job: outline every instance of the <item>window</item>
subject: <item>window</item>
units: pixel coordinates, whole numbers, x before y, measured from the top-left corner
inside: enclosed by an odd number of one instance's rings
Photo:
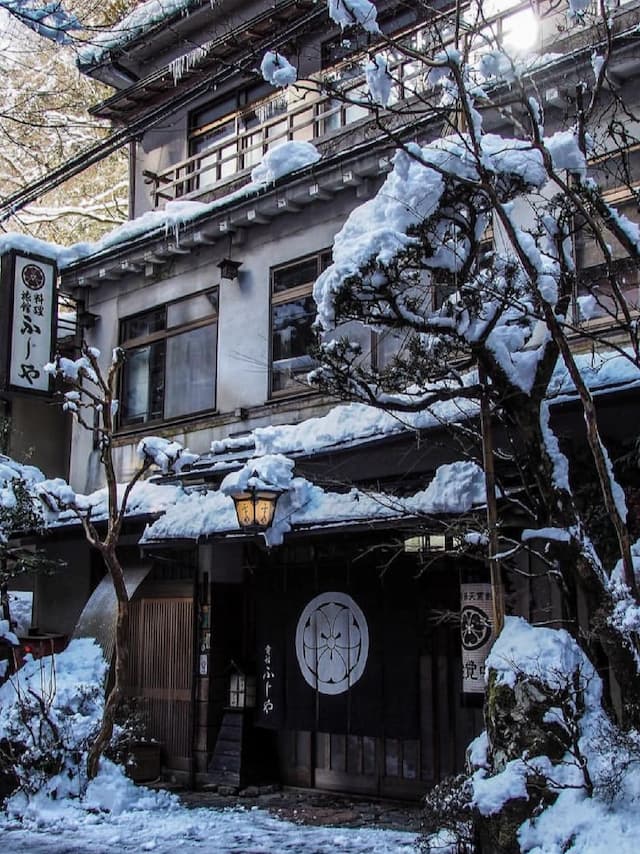
[[[126,352],[121,391],[120,424],[126,426],[174,418],[213,409],[215,404],[218,290],[211,290],[151,310],[121,321],[120,343]]]
[[[280,93],[274,94],[271,86],[265,82],[241,91],[234,96],[218,100],[201,108],[189,116],[189,157],[200,155],[189,168],[196,173],[187,185],[187,191],[204,190],[261,160],[263,152],[262,141],[263,132],[254,132],[258,125],[269,120],[272,116],[287,111],[287,98]]]
[[[331,262],[330,252],[323,252],[272,271],[271,280],[272,295],[271,378],[271,390],[273,394],[305,390],[304,377],[315,365],[310,352],[318,340],[312,328],[316,315],[316,307],[312,295],[313,284],[318,276]]]

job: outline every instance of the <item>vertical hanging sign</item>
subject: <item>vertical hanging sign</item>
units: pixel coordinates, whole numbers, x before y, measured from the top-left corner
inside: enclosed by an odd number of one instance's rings
[[[57,273],[56,267],[52,260],[17,253],[13,256],[12,291],[12,303],[9,360],[9,384],[10,388],[40,393],[49,391],[49,376],[43,369],[44,365],[51,360],[55,342],[56,301],[55,292]]]
[[[490,583],[476,583],[461,583],[461,628],[463,692],[473,694],[482,693],[485,687],[484,672],[486,659],[494,639],[492,592]]]

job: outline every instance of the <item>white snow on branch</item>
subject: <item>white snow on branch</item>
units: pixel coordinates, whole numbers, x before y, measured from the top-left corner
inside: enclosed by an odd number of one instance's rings
[[[365,73],[368,90],[371,97],[374,102],[384,107],[388,105],[391,94],[393,82],[392,78],[389,72],[387,61],[382,55],[378,54],[369,59],[365,67]]]
[[[536,529],[524,529],[521,534],[521,542],[527,542],[538,539],[557,542],[569,543],[571,539],[571,533],[565,529],[554,527],[544,527]]]
[[[477,163],[471,153],[472,145],[465,135],[439,139],[422,148],[412,143],[395,155],[393,169],[374,198],[352,211],[345,224],[334,240],[333,263],[318,279],[314,288],[314,296],[318,309],[318,319],[323,329],[329,330],[335,327],[334,301],[349,279],[373,264],[387,265],[416,240],[409,233],[412,229],[430,219],[437,211],[448,185],[454,186],[461,181],[476,182],[480,179]],[[481,138],[482,168],[501,176],[506,185],[516,185],[520,188],[541,188],[548,178],[541,153],[525,141],[485,133]],[[454,255],[449,266],[454,269],[461,263],[454,246],[448,250]]]
[[[138,456],[143,462],[147,461],[153,463],[164,473],[172,472],[179,473],[184,466],[192,464],[198,457],[179,443],[162,437],[148,436],[140,441],[136,450]]]
[[[566,170],[574,174],[585,176],[587,167],[585,155],[580,148],[576,129],[557,132],[551,136],[544,139],[544,144],[551,156],[553,165],[556,170]]]
[[[568,0],[569,10],[569,18],[578,18],[582,17],[592,4],[592,0]]]
[[[377,10],[373,3],[368,0],[328,0],[328,5],[329,17],[343,29],[350,26],[359,25],[372,34],[378,34],[380,31],[377,21]]]
[[[85,377],[95,383],[97,382],[97,375],[89,360],[86,356],[82,356],[75,360],[59,356],[54,361],[44,365],[44,371],[54,376],[59,375],[68,381],[79,382]],[[100,355],[99,351],[95,351],[94,356],[97,352],[96,359]]]
[[[296,82],[297,78],[297,70],[284,56],[276,51],[267,51],[264,56],[260,66],[260,71],[264,80],[272,85],[276,87],[286,87]]]
[[[37,515],[40,509],[37,493],[38,485],[45,480],[44,474],[37,467],[19,463],[7,456],[0,454],[0,509],[8,511],[6,520],[0,522],[0,543],[4,543],[10,534],[12,524],[10,511],[17,510],[19,503],[18,490],[21,494],[21,497],[34,502],[32,509]]]
[[[565,490],[570,493],[569,474],[569,466],[567,458],[560,449],[559,442],[550,424],[550,407],[548,402],[542,402],[540,410],[540,414],[541,430],[545,444],[545,448],[553,466],[553,481],[556,488]]]

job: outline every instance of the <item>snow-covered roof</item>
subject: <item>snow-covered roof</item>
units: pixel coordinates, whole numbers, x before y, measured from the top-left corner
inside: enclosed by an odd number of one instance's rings
[[[18,233],[9,233],[0,237],[0,254],[13,249],[50,258],[63,270],[75,262],[87,259],[140,238],[146,238],[156,234],[173,235],[178,243],[181,228],[233,204],[264,192],[268,186],[279,179],[317,163],[321,155],[311,143],[300,141],[288,141],[276,146],[264,155],[262,161],[252,170],[250,183],[209,203],[185,200],[169,201],[163,210],[149,211],[134,219],[120,225],[95,242],[80,242],[67,247]]]
[[[244,437],[213,441],[210,453],[202,455],[194,467],[199,473],[222,471],[237,467],[249,457],[270,454],[282,454],[294,457],[317,454],[332,450],[349,448],[405,433],[434,430],[448,424],[458,423],[479,415],[479,406],[475,400],[463,397],[434,404],[422,412],[404,413],[380,409],[361,403],[337,404],[325,415],[304,420],[300,423],[259,427]],[[640,387],[640,368],[622,354],[614,350],[600,353],[590,352],[576,355],[576,362],[591,391],[597,395]],[[549,386],[550,403],[558,404],[575,398],[575,387],[564,365],[559,361]],[[477,372],[470,371],[465,378],[465,386],[477,383]]]
[[[379,492],[367,492],[354,488],[344,493],[327,491],[303,478],[293,476],[293,462],[280,455],[266,455],[248,461],[242,469],[227,476],[218,491],[182,492],[165,513],[147,527],[141,539],[142,543],[186,538],[195,540],[211,535],[237,532],[239,528],[230,492],[258,477],[261,484],[268,483],[281,492],[272,526],[264,534],[268,546],[280,545],[292,526],[310,528],[350,524],[392,521],[398,519],[466,513],[486,502],[484,474],[474,462],[461,461],[441,466],[427,488],[409,497],[401,498]]]
[[[148,0],[138,5],[127,15],[112,27],[102,31],[93,36],[90,43],[79,52],[78,59],[80,67],[96,65],[105,60],[111,51],[123,49],[127,45],[142,37],[154,27],[177,17],[188,15],[193,8],[203,5],[203,0]]]

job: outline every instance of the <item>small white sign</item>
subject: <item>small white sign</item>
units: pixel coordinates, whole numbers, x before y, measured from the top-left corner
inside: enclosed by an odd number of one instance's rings
[[[12,386],[31,391],[45,392],[49,390],[49,375],[44,372],[43,366],[51,360],[53,340],[53,320],[56,307],[55,296],[55,267],[53,263],[16,254],[13,279],[13,301],[9,381]]]
[[[484,672],[486,659],[494,639],[492,590],[490,583],[461,583],[461,631],[463,683],[462,688],[464,693],[483,693],[485,688]]]
[[[200,654],[199,659],[199,676],[207,676],[208,672],[208,654]]]

